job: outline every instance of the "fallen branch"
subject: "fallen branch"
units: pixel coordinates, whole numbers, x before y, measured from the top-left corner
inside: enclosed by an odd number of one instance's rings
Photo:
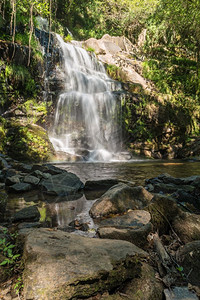
[[[152,233],[151,236],[153,240],[156,253],[158,254],[159,260],[157,261],[158,269],[159,272],[163,282],[167,287],[169,287],[174,284],[179,276],[177,269],[175,266],[174,262],[171,258],[170,256],[165,249],[159,237],[158,233]]]

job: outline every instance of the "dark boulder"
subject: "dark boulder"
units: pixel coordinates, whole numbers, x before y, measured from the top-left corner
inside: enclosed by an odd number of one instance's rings
[[[35,221],[35,222],[39,221],[40,217],[40,213],[37,207],[35,206],[32,206],[24,208],[23,209],[15,213],[13,217],[13,222],[26,222],[31,221],[29,222]]]
[[[61,174],[55,175],[48,179],[45,179],[40,182],[40,186],[43,192],[44,192],[51,195],[56,195],[63,196],[73,194],[82,189],[83,189],[84,185],[76,175],[72,173],[68,172],[62,172]]]

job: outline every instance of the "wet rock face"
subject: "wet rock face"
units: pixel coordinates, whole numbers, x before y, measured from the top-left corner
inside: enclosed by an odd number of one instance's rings
[[[142,208],[148,204],[151,200],[153,196],[147,191],[142,187],[131,187],[123,183],[118,184],[112,187],[96,201],[90,211],[91,216],[94,218],[103,217],[112,214],[124,213],[130,209],[135,209]]]
[[[105,34],[102,38],[98,40],[94,38],[91,38],[83,42],[82,43],[85,48],[93,48],[98,57],[102,62],[106,64],[113,65],[119,68],[120,66],[120,73],[121,81],[137,84],[141,87],[147,88],[147,83],[145,79],[137,72],[132,59],[130,59],[130,54],[133,54],[134,49],[134,45],[124,36],[118,37],[113,37],[107,34]]]
[[[10,42],[2,41],[0,41],[0,58],[1,58],[6,61],[9,60],[13,60],[16,64],[27,65],[28,59],[28,51],[29,53],[28,47],[24,46],[20,46],[19,44],[14,44]],[[13,55],[14,53],[14,57]]]
[[[24,280],[24,295],[25,299],[77,299],[80,297],[88,297],[107,290],[111,290],[121,284],[128,279],[134,278],[140,274],[141,268],[140,257],[144,257],[148,254],[130,243],[123,241],[117,241],[85,238],[73,235],[60,231],[50,231],[46,229],[35,229],[26,237],[24,257],[25,261]]]

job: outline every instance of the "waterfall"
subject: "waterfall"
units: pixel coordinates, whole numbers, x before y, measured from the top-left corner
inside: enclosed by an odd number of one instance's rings
[[[73,44],[64,42],[61,37],[57,35],[58,42],[62,51],[63,57],[63,70],[65,81],[65,88],[58,98],[53,126],[50,130],[49,135],[51,141],[56,151],[76,156],[88,161],[108,161],[114,159],[116,155],[121,149],[120,117],[121,107],[120,101],[113,96],[113,91],[121,90],[121,85],[109,78],[102,63],[98,61],[94,53],[89,53],[77,42]]]

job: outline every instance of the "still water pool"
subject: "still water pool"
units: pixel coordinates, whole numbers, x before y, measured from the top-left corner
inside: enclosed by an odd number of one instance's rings
[[[158,161],[146,160],[134,160],[136,161],[105,163],[57,163],[56,166],[76,174],[84,183],[88,180],[96,180],[110,178],[121,179],[135,182],[138,185],[144,185],[145,179],[158,176],[160,174],[167,173],[175,177],[186,177],[194,175],[200,175],[200,162],[170,161],[156,160]],[[70,222],[76,219],[88,224],[91,230],[91,236],[96,226],[91,218],[90,219],[89,212],[90,208],[98,197],[93,194],[91,198],[89,194],[75,194],[70,197],[57,197],[59,196],[50,197],[37,192],[31,192],[21,195],[10,195],[7,210],[7,216],[10,217],[18,210],[31,205],[37,205],[41,214],[41,221],[44,222],[45,226],[63,228],[67,228]],[[85,235],[78,230],[77,230],[76,233]]]
[[[131,160],[127,162],[100,163],[69,163],[65,164],[59,163],[57,166],[73,173],[80,177],[83,182],[87,180],[95,180],[109,178],[121,179],[130,181],[134,181],[138,185],[144,185],[145,179],[158,176],[158,175],[163,173],[167,173],[175,177],[186,177],[194,175],[200,175],[200,162],[186,162],[182,161],[156,160]]]

